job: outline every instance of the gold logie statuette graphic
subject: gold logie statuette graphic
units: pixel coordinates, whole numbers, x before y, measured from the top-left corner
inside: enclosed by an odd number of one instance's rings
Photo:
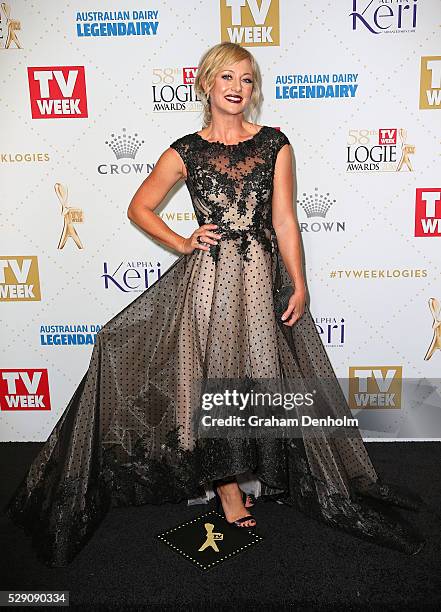
[[[4,48],[9,49],[12,42],[14,42],[18,49],[22,48],[19,42],[15,32],[21,30],[21,24],[19,20],[14,20],[10,18],[10,7],[7,3],[3,2],[0,5],[6,19],[6,24],[7,34]]]
[[[399,129],[398,134],[401,141],[401,146],[402,152],[401,157],[396,170],[399,171],[402,169],[403,165],[406,165],[409,171],[413,171],[412,165],[409,156],[410,154],[414,154],[416,149],[415,145],[406,144],[407,130],[403,129]]]
[[[430,345],[424,358],[424,360],[429,360],[435,351],[437,349],[441,350],[441,306],[439,301],[435,298],[429,298],[429,307],[431,311],[433,318],[433,323],[432,327],[433,331],[433,337]]]
[[[61,212],[63,219],[63,227],[58,246],[57,249],[63,249],[68,237],[72,238],[80,249],[83,249],[83,246],[75,228],[73,224],[76,223],[82,223],[84,220],[83,210],[79,208],[69,207],[67,203],[67,198],[68,192],[67,187],[57,182],[54,187],[61,204]]]
[[[200,552],[210,547],[216,552],[219,552],[218,545],[217,547],[216,541],[223,541],[223,534],[214,532],[213,533],[214,525],[210,523],[205,523],[204,526],[206,530],[206,540],[198,550]]]

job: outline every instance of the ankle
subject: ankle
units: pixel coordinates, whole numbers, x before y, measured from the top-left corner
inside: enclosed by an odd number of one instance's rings
[[[229,483],[219,483],[215,485],[220,496],[227,500],[235,497],[239,489],[237,482],[233,482]]]

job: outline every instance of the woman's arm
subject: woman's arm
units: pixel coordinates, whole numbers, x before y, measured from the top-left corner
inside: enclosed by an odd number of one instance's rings
[[[196,242],[197,236],[202,236],[207,244],[217,244],[216,239],[221,237],[212,231],[217,225],[205,225],[198,227],[188,239],[175,232],[154,212],[173,186],[181,179],[186,177],[186,168],[179,154],[173,148],[168,148],[162,154],[149,175],[140,186],[133,197],[127,211],[128,218],[144,231],[164,244],[172,248],[180,253],[189,254],[196,248],[202,250],[209,250],[209,246]]]
[[[276,160],[274,175],[274,181],[272,205],[272,223],[275,231],[280,252],[289,275],[292,280],[295,290],[290,299],[288,308],[282,316],[286,324],[290,326],[303,315],[306,292],[306,286],[303,272],[301,246],[301,236],[296,214],[293,203],[293,193],[294,183],[292,151],[290,145],[286,144],[279,151]]]

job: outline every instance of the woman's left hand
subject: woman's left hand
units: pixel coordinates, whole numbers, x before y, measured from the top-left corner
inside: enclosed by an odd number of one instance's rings
[[[293,326],[298,319],[303,315],[305,309],[306,289],[302,286],[295,288],[295,290],[289,299],[288,308],[284,312],[281,317],[283,324],[289,326]]]

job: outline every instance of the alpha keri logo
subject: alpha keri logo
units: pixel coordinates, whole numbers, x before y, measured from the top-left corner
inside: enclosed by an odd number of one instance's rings
[[[441,237],[441,188],[416,188],[415,215],[415,237]]]
[[[37,256],[0,256],[0,301],[8,302],[15,301],[41,301],[41,296],[38,263]]]
[[[402,372],[402,366],[354,366],[349,368],[349,407],[352,409],[390,409],[401,408]]]
[[[84,66],[60,66],[56,67],[27,67],[30,96],[32,118],[36,119],[67,118],[84,118],[88,117],[85,75]]]
[[[236,0],[220,0],[221,34],[221,41],[227,41],[232,42],[246,46],[280,46],[279,5],[278,0]]]
[[[417,26],[417,0],[351,0],[352,10],[349,15],[352,19],[352,30],[356,31],[358,30],[367,31],[373,34],[379,34],[386,33],[390,34],[415,33]]]
[[[419,109],[441,109],[441,56],[426,56],[421,58],[420,83],[420,90]]]
[[[0,369],[0,408],[2,411],[35,410],[51,410],[47,369]]]

